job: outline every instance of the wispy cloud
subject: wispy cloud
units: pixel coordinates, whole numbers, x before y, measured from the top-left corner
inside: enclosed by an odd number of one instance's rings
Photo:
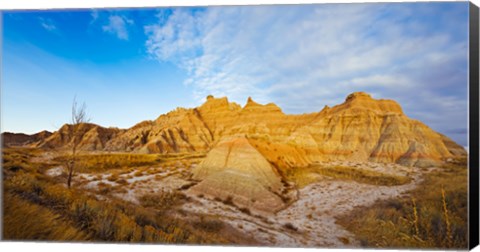
[[[99,16],[99,11],[97,10],[92,10],[91,14],[92,20],[91,18],[90,24],[91,24],[95,23],[98,19],[100,15]]]
[[[436,129],[446,131],[466,126],[466,102],[467,4],[428,3],[422,4],[336,4],[293,6],[221,7],[213,7],[198,11],[182,8],[158,15],[158,23],[146,26],[145,31],[148,36],[146,46],[149,53],[158,60],[174,62],[188,72],[188,79],[184,82],[193,88],[198,100],[203,99],[207,94],[226,95],[242,104],[248,95],[262,102],[274,101],[288,112],[300,112],[320,110],[325,104],[333,105],[343,101],[348,93],[361,90],[369,92],[378,98],[390,98],[400,101],[408,115],[424,121]]]
[[[126,16],[116,15],[111,15],[108,19],[108,24],[102,26],[103,31],[109,33],[116,35],[119,39],[123,40],[127,40],[129,39],[128,26],[133,25],[134,21],[125,17]],[[95,14],[92,13],[92,17],[95,21],[97,17],[98,19],[98,14],[99,13]]]
[[[39,18],[40,22],[40,25],[45,29],[50,32],[58,31],[57,30],[57,28],[52,19]]]

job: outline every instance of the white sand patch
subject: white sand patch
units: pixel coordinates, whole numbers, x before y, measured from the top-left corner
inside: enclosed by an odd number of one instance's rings
[[[33,163],[39,163],[50,164],[54,163],[53,159],[58,156],[62,155],[62,154],[54,152],[46,152],[48,151],[41,153],[39,156],[33,157],[29,160]]]
[[[190,194],[195,200],[183,205],[183,210],[195,213],[214,216],[247,234],[255,234],[255,238],[267,245],[293,247],[301,246],[306,247],[358,247],[359,243],[355,239],[353,235],[342,227],[336,224],[336,217],[354,210],[356,207],[372,205],[375,201],[396,197],[413,189],[421,181],[421,173],[414,169],[394,164],[389,164],[342,162],[332,162],[318,165],[332,166],[339,165],[371,170],[394,175],[408,175],[413,179],[410,183],[398,186],[378,186],[358,183],[353,181],[345,181],[329,179],[324,179],[309,185],[298,191],[299,199],[285,209],[275,214],[255,216],[259,213],[245,214],[235,208],[210,199],[200,198],[196,195]],[[297,231],[287,227],[288,222]],[[347,240],[349,244],[344,244],[343,240]]]
[[[101,188],[98,184],[102,183],[112,187],[116,187],[110,196],[113,196],[139,205],[139,198],[146,194],[177,190],[184,185],[192,183],[182,177],[181,173],[185,171],[185,167],[174,168],[176,167],[151,167],[147,169],[143,168],[136,169],[129,172],[120,173],[116,172],[110,172],[93,174],[78,173],[74,178],[78,181],[86,181],[82,186],[87,189],[98,190]],[[112,175],[114,173],[119,177],[114,181],[108,180]],[[125,180],[125,185],[117,182],[121,180]]]
[[[155,175],[141,175],[143,176],[138,176],[131,178],[125,180],[129,183],[127,184],[131,184],[139,181],[143,181],[150,180],[155,178]],[[122,177],[121,175],[120,177]]]
[[[135,204],[139,204],[138,196],[134,189],[127,189],[126,193],[114,193],[113,196],[127,201],[131,202]]]
[[[63,171],[64,173],[64,168],[60,166],[58,167],[52,168],[47,170],[45,173],[47,176],[54,177],[62,175]]]
[[[92,181],[87,183],[84,187],[88,189],[93,189],[98,190],[99,188],[99,184],[102,183],[111,186],[116,186],[117,184],[117,183],[107,180],[98,180],[96,181]]]

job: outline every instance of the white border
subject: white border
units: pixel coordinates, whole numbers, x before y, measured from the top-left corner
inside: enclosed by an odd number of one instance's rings
[[[388,2],[429,2],[424,0],[409,0],[397,1],[385,0],[381,1],[377,0],[328,0],[324,1],[312,0],[243,0],[245,1],[235,0],[222,1],[216,0],[161,0],[83,0],[79,1],[67,0],[0,0],[0,10],[8,10],[51,9],[108,8],[117,7],[121,8],[130,7],[144,7],[177,6],[246,5],[273,4],[298,4],[321,3],[365,3]],[[168,252],[172,251],[218,252],[226,250],[236,252],[264,252],[268,251],[285,252],[328,251],[395,251],[393,250],[380,250],[322,249],[289,248],[245,247],[202,246],[142,245],[107,244],[75,243],[49,243],[45,242],[41,243],[27,242],[6,242],[2,241],[0,244],[0,251],[47,251],[90,252],[112,250],[116,252],[131,251],[163,251]],[[480,7],[480,0],[472,0],[473,3]],[[435,0],[435,2],[452,2],[447,0]],[[472,251],[480,252],[480,246]],[[2,26],[0,31],[4,31]]]
[[[178,6],[183,6],[230,5],[248,5],[271,4],[298,4],[321,3],[366,3],[389,2],[431,2],[433,1],[419,0],[402,0],[404,1],[380,0],[326,0],[322,1],[314,0],[245,0],[195,0],[142,0],[83,0],[79,1],[51,0],[4,0],[0,2],[0,9],[10,10],[13,9],[54,9],[77,8],[87,8],[138,7]],[[433,2],[451,2],[455,1],[466,2],[458,0],[436,0]],[[480,0],[471,0],[478,6],[480,6]]]

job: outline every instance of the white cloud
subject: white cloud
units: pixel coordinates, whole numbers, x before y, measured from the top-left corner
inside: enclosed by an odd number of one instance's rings
[[[51,19],[39,18],[40,20],[40,25],[45,29],[50,32],[58,31],[57,30],[57,28],[53,21]]]
[[[466,124],[466,67],[466,19],[457,13],[467,13],[467,5],[458,5],[453,8],[441,8],[426,4],[324,4],[320,5],[233,7],[213,7],[194,12],[186,8],[175,9],[171,15],[160,13],[158,23],[146,26],[145,31],[148,37],[146,44],[148,52],[158,60],[174,62],[189,73],[185,84],[190,85],[199,101],[208,94],[225,95],[235,101],[243,103],[248,95],[261,102],[275,102],[288,112],[319,111],[325,104],[334,105],[343,101],[347,94],[356,91],[367,91],[379,98],[388,98],[398,100],[409,115],[422,119],[422,113],[427,112],[437,116],[427,118],[426,122],[439,125],[436,129],[442,129],[456,127],[449,117],[458,118],[457,124]],[[451,104],[455,104],[454,109],[445,110],[445,106],[438,106],[438,101],[444,98]],[[455,22],[446,26],[442,22]],[[464,32],[458,27],[465,27]]]
[[[127,40],[129,39],[128,26],[134,24],[134,21],[123,16],[117,15],[111,15],[108,20],[109,20],[107,25],[102,26],[103,31],[116,35],[119,39],[123,40]],[[95,20],[95,17],[93,13],[92,15]],[[98,14],[97,17],[98,19]]]
[[[90,24],[92,24],[97,21],[100,15],[99,16],[99,11],[97,10],[92,10],[91,14],[92,20],[91,19]]]

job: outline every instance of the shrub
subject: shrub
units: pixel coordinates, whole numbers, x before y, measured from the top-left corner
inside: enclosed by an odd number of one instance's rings
[[[113,174],[112,174],[106,179],[109,181],[114,182],[118,180],[119,179],[119,175],[115,173]]]
[[[140,241],[142,236],[142,232],[141,227],[138,226],[134,221],[124,214],[122,213],[117,213],[117,217],[114,221],[114,226],[116,227],[114,240],[119,241],[129,241],[136,242]]]
[[[121,185],[127,185],[128,184],[128,180],[127,182],[126,180],[122,178],[122,179],[117,180],[116,183],[120,184]]]
[[[145,207],[151,207],[155,208],[159,210],[167,210],[173,207],[178,204],[179,204],[180,200],[181,200],[185,199],[185,195],[181,193],[174,191],[164,191],[154,194],[146,194],[140,197],[139,200],[141,205]]]
[[[245,207],[241,207],[243,208],[239,208],[240,211],[246,214],[250,215],[251,213],[249,209]]]
[[[46,186],[43,192],[43,195],[46,201],[49,205],[66,207],[70,205],[73,201],[74,200],[74,196],[72,190],[69,190],[62,185],[58,184],[53,184],[55,185]]]
[[[284,223],[284,227],[287,229],[294,231],[298,231],[298,228],[294,226],[294,225],[290,223],[286,223],[285,225]]]
[[[106,207],[102,207],[100,211],[98,211],[96,216],[95,221],[93,221],[95,233],[97,238],[101,240],[108,241],[114,240],[117,227],[113,225],[115,221],[117,214],[115,211],[110,209]]]
[[[187,183],[189,184],[185,184],[180,187],[180,190],[186,190],[195,185],[197,183]]]
[[[209,232],[213,232],[212,233],[220,231],[224,226],[224,223],[218,220],[206,220],[203,218],[202,218],[198,221],[193,223],[193,227]]]
[[[236,205],[234,204],[232,196],[228,196],[227,198],[223,200],[223,203],[227,205],[234,206]]]

